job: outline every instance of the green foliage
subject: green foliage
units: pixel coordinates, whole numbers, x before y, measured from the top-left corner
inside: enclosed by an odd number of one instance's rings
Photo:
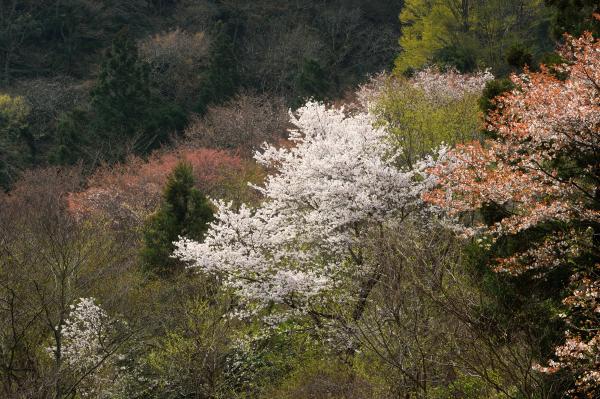
[[[390,79],[372,111],[379,117],[380,123],[387,125],[393,138],[404,150],[402,156],[403,164],[410,165],[421,156],[427,154],[442,143],[451,144],[462,142],[478,137],[481,123],[476,95],[466,95],[461,98],[447,101],[437,101],[429,96],[421,89],[416,87],[404,78]]]
[[[477,62],[475,49],[467,43],[460,43],[458,44],[452,44],[436,50],[433,54],[433,59],[436,60],[436,63],[443,67],[454,67],[459,71],[463,73],[467,73],[475,71],[477,68]]]
[[[230,397],[243,398],[288,398],[348,398],[352,396],[337,396],[336,393],[351,393],[353,388],[351,382],[353,374],[352,368],[331,352],[329,347],[320,343],[307,329],[307,324],[290,320],[275,328],[270,329],[267,334],[259,322],[238,330],[244,336],[230,351],[224,375],[232,392]]]
[[[530,48],[532,56],[537,56],[543,51],[551,48],[552,44],[548,39],[547,29],[549,17],[549,11],[540,0],[527,0],[518,4],[501,0],[493,0],[481,2],[450,0],[407,0],[400,16],[402,32],[399,42],[402,50],[395,63],[397,72],[402,73],[410,68],[418,69],[430,63],[446,66],[452,66],[462,71],[471,71],[478,68],[491,67],[496,75],[508,73],[509,69],[506,60],[509,49],[517,43],[524,48]],[[510,60],[519,63],[525,60],[514,59],[514,51]]]
[[[180,235],[196,240],[201,240],[213,218],[213,211],[208,201],[194,186],[194,179],[191,165],[185,162],[181,162],[174,168],[169,177],[163,193],[163,201],[158,211],[153,214],[148,220],[143,230],[144,244],[141,254],[143,264],[146,271],[159,276],[169,276],[182,268],[181,262],[170,257],[174,249],[173,242],[177,240]]]
[[[432,390],[431,399],[452,399],[456,398],[471,399],[500,399],[506,396],[502,393],[490,388],[489,384],[482,380],[480,377],[471,375],[461,374],[454,379],[447,387],[436,387]],[[492,370],[489,373],[491,379],[495,380],[498,385],[502,383]]]
[[[512,90],[515,87],[511,80],[506,78],[504,79],[496,79],[488,82],[485,87],[481,97],[478,102],[480,108],[484,113],[488,113],[496,108],[493,99],[505,92]]]
[[[507,256],[535,241],[539,237],[540,232],[528,232],[509,240],[503,240],[494,244],[482,240],[466,247],[467,256],[465,265],[481,283],[481,291],[486,299],[480,303],[476,311],[481,317],[479,326],[489,339],[502,343],[511,343],[523,340],[532,347],[535,356],[539,358],[551,353],[552,349],[561,338],[564,328],[562,320],[556,317],[560,304],[561,293],[568,284],[567,270],[562,269],[543,279],[538,279],[532,274],[519,277],[496,273],[490,267],[496,264],[496,259]]]
[[[521,70],[526,66],[531,69],[535,69],[532,52],[526,47],[519,43],[518,43],[511,46],[507,51],[506,60],[509,66],[510,66],[516,70]]]
[[[590,31],[597,35],[600,33],[600,21],[593,18],[592,14],[600,12],[600,3],[596,0],[545,0],[546,4],[554,8],[554,13],[552,23],[552,33],[556,39],[560,39],[565,32],[575,36],[578,36],[585,31]]]
[[[224,316],[228,305],[227,299],[222,295],[209,300],[198,297],[190,299],[183,304],[183,308],[175,326],[166,332],[148,356],[147,361],[151,374],[157,376],[158,381],[155,391],[155,396],[162,398],[206,398],[219,397],[229,391],[229,382],[224,375],[226,360],[230,350],[233,331],[233,322]]]
[[[181,132],[185,128],[187,121],[187,116],[183,108],[176,103],[162,102],[157,98],[153,98],[150,108],[150,114],[144,122],[142,127],[144,134],[136,139],[134,150],[138,154],[148,154],[153,150],[157,149],[162,145],[169,142],[173,133]]]
[[[554,52],[548,52],[543,55],[540,59],[540,64],[545,66],[549,69],[547,70],[558,79],[563,81],[567,79],[569,73],[556,68],[556,66],[560,66],[562,64],[566,61],[558,54]]]
[[[262,398],[301,399],[305,398],[326,399],[339,399],[368,398],[373,397],[369,384],[354,371],[352,367],[335,358],[323,356],[316,352],[310,351],[302,363],[297,364],[283,381],[280,386],[272,390]]]
[[[30,108],[22,97],[12,97],[8,95],[0,94],[0,187],[7,189],[11,183],[16,179],[17,171],[28,165],[32,157],[35,153],[35,148],[32,137],[29,131],[28,119],[30,112]]]
[[[34,11],[37,11],[38,6],[35,1],[25,1],[10,0],[1,2],[2,11],[0,15],[0,61],[3,67],[1,71],[1,82],[8,85],[17,73],[15,65],[23,55],[21,51],[24,43],[29,39],[37,36],[41,23],[35,16]]]
[[[99,147],[104,146],[104,157],[110,161],[124,159],[123,147],[130,145],[136,154],[147,154],[152,150],[169,141],[170,135],[173,131],[181,131],[187,120],[185,113],[181,107],[176,104],[162,102],[152,93],[148,65],[139,59],[137,47],[128,34],[127,30],[122,30],[117,35],[111,47],[106,54],[97,83],[91,93],[92,98],[93,122],[95,140],[100,140]]]
[[[8,95],[0,94],[0,127],[3,137],[15,139],[21,136],[22,132],[26,130],[28,126],[27,121],[30,112],[30,108],[22,97],[12,97]]]
[[[329,85],[325,71],[317,61],[312,59],[305,59],[302,64],[301,69],[295,78],[295,82],[296,92],[299,98],[298,105],[308,98],[323,101],[326,97]]]
[[[239,85],[239,79],[238,68],[233,41],[225,25],[219,23],[215,29],[216,33],[213,38],[209,52],[209,66],[203,74],[196,110],[200,114],[204,114],[209,105],[222,103],[234,95]]]
[[[134,42],[129,38],[127,30],[122,30],[117,35],[111,47],[106,54],[96,86],[91,92],[93,109],[97,115],[99,127],[107,131],[111,130],[118,134],[132,135],[138,130],[143,127],[143,123],[150,114],[150,91],[149,68],[139,60],[137,49]]]
[[[229,383],[231,390],[240,393],[239,397],[254,397],[258,393],[268,392],[272,387],[284,379],[302,359],[303,350],[299,347],[299,343],[305,338],[303,334],[287,334],[282,331],[274,331],[266,336],[256,336],[261,325],[257,324],[241,331],[245,335],[240,342],[231,351],[228,356],[228,360],[225,371],[225,376]]]
[[[67,114],[62,114],[59,118],[56,130],[55,142],[49,155],[49,159],[50,163],[58,165],[74,165],[79,161],[86,159],[85,151],[85,147],[89,139],[86,134],[88,132],[90,120],[88,114],[80,110],[74,110]]]
[[[434,0],[407,0],[400,15],[400,21],[402,28],[402,35],[399,41],[402,52],[400,56],[396,58],[395,65],[396,71],[403,72],[409,68],[419,68],[431,61],[435,52],[440,51],[445,45],[444,40],[449,37],[449,28],[452,24],[452,16],[450,11],[442,2]]]
[[[41,8],[39,17],[43,22],[39,40],[52,50],[50,56],[46,62],[54,69],[58,69],[77,76],[85,75],[88,71],[91,62],[95,61],[97,53],[110,43],[110,39],[123,25],[123,18],[141,21],[140,10],[143,5],[142,0],[128,0],[120,2],[119,6],[105,4],[103,8],[85,0],[73,0],[53,1],[43,0],[40,2],[55,3]]]

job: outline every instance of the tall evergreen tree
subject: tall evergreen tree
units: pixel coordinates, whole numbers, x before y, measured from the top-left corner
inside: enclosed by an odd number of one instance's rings
[[[238,87],[240,79],[237,68],[237,63],[235,57],[235,50],[233,41],[225,25],[219,23],[215,29],[215,35],[210,48],[210,61],[209,66],[204,73],[201,90],[198,97],[197,112],[203,114],[209,105],[222,103],[234,95]]]
[[[152,91],[152,84],[149,73],[149,65],[141,60],[138,55],[138,50],[134,42],[129,38],[127,30],[123,29],[117,35],[106,55],[96,87],[92,91],[92,104],[95,115],[96,127],[103,141],[102,145],[107,146],[106,155],[108,160],[119,159],[126,155],[122,153],[124,144],[129,144],[136,154],[147,154],[169,140],[170,133],[181,130],[185,126],[186,118],[184,111],[177,104],[161,102]]]
[[[180,162],[174,169],[170,175],[164,190],[162,203],[158,211],[151,216],[146,223],[144,230],[144,246],[141,254],[144,266],[147,272],[163,277],[171,275],[183,267],[181,261],[171,258],[174,247],[173,242],[177,240],[180,235],[197,240],[201,240],[208,228],[208,224],[213,220],[213,212],[207,199],[194,186],[194,179],[192,167],[188,162]]]
[[[129,38],[127,29],[123,29],[118,34],[106,54],[96,86],[92,91],[92,105],[98,117],[100,128],[120,134],[124,133],[131,135],[141,128],[149,114],[149,110],[151,102],[149,72],[149,67],[140,61],[135,43]]]
[[[329,87],[329,83],[326,72],[318,62],[312,59],[305,59],[298,73],[295,78],[295,87],[299,97],[297,100],[299,106],[306,98],[310,98],[321,101],[325,99]]]

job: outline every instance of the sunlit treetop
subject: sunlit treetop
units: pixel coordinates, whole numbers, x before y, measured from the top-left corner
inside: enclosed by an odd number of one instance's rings
[[[273,171],[262,187],[257,187],[264,197],[264,203],[255,210],[243,205],[238,211],[223,202],[216,201],[219,210],[203,244],[183,239],[177,245],[176,256],[190,262],[193,267],[222,276],[225,284],[259,309],[272,303],[283,304],[297,311],[305,311],[312,301],[320,302],[325,294],[354,279],[358,282],[369,270],[361,258],[360,247],[362,235],[369,225],[382,223],[391,218],[402,218],[422,205],[420,194],[435,183],[423,172],[435,162],[430,158],[417,162],[411,169],[399,169],[394,164],[400,151],[389,144],[384,129],[373,127],[372,116],[363,113],[347,116],[341,109],[331,109],[319,103],[309,102],[291,118],[297,129],[290,132],[290,139],[295,145],[290,148],[265,147],[255,158]]]
[[[562,369],[569,369],[577,376],[576,389],[571,392],[575,397],[598,397],[600,390],[600,374],[598,370],[600,349],[600,286],[598,279],[600,268],[600,78],[600,44],[589,32],[579,38],[567,37],[561,53],[566,63],[554,69],[567,78],[563,81],[545,68],[536,73],[528,72],[512,78],[516,88],[497,99],[497,109],[489,118],[488,129],[498,138],[484,143],[475,142],[459,146],[450,152],[446,160],[430,171],[440,178],[441,187],[423,196],[427,201],[443,207],[451,214],[475,211],[489,204],[495,204],[505,209],[505,215],[491,224],[465,227],[466,234],[483,233],[493,241],[500,237],[511,236],[534,229],[549,231],[542,239],[534,241],[528,248],[509,257],[497,260],[496,270],[517,275],[527,272],[541,276],[551,269],[567,265],[571,268],[573,293],[562,301],[569,312],[564,315],[568,327],[565,344],[556,349],[557,360],[551,361],[548,367],[538,367],[540,371],[553,372]]]

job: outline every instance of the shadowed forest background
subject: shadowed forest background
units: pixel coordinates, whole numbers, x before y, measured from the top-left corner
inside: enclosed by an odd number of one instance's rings
[[[253,0],[0,0],[0,398],[332,398],[535,399],[600,397],[600,51],[598,41],[600,2],[592,0]]]

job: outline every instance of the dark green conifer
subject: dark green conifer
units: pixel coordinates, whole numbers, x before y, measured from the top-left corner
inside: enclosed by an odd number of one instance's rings
[[[131,147],[136,154],[147,154],[169,141],[171,133],[182,130],[186,122],[186,114],[177,104],[162,102],[152,91],[152,83],[149,76],[149,65],[139,59],[136,44],[128,37],[127,30],[122,30],[116,37],[106,55],[96,87],[92,91],[92,103],[96,121],[96,136],[103,141],[99,144],[107,148],[105,156],[108,160],[120,160],[127,154],[121,153],[125,147]]]
[[[201,91],[198,96],[198,100],[196,111],[201,114],[205,113],[209,105],[222,103],[230,98],[236,93],[240,79],[238,72],[234,44],[232,38],[223,24],[218,24],[215,30],[215,36],[212,41],[209,54],[210,60],[208,68],[203,74]]]
[[[102,130],[116,134],[126,134],[131,135],[142,128],[149,114],[151,99],[149,72],[148,66],[140,61],[135,43],[129,38],[127,30],[123,29],[118,33],[106,54],[96,86],[92,91],[92,104]]]
[[[186,162],[180,162],[174,169],[170,175],[164,190],[162,203],[160,207],[147,221],[143,232],[144,246],[141,254],[144,267],[147,272],[158,276],[167,277],[183,268],[182,263],[176,259],[171,258],[174,248],[173,242],[177,240],[180,235],[198,241],[202,239],[208,228],[208,224],[213,220],[213,211],[207,199],[194,186],[194,179],[192,166]]]
[[[296,91],[299,97],[300,103],[302,103],[304,99],[309,98],[317,100],[325,100],[329,87],[329,83],[325,71],[319,63],[312,59],[305,59],[300,70],[295,79],[295,83]]]
[[[486,84],[481,97],[479,100],[479,106],[481,110],[487,114],[491,112],[496,109],[494,99],[502,94],[511,90],[515,87],[511,80],[507,78],[501,79],[495,79],[488,82]]]
[[[565,32],[575,36],[579,36],[585,31],[590,31],[597,35],[600,33],[600,22],[594,18],[593,13],[600,13],[600,1],[596,0],[545,0],[546,5],[553,7],[555,12],[554,13],[552,32],[555,38],[560,39]]]

